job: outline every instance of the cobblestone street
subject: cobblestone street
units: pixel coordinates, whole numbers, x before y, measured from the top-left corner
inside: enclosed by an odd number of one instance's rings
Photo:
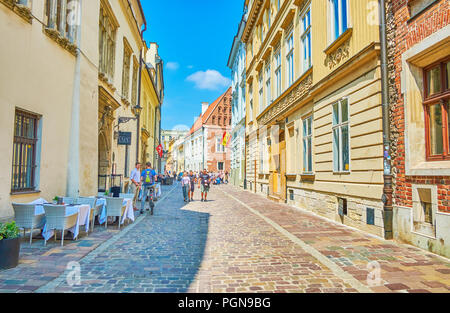
[[[228,186],[213,187],[207,203],[200,202],[197,189],[193,203],[184,204],[180,186],[164,187],[163,197],[157,204],[154,216],[146,215],[138,217],[135,222],[119,232],[112,226],[106,231],[98,225],[94,234],[75,242],[70,242],[62,248],[52,241],[46,248],[41,240],[35,240],[31,248],[26,243],[22,242],[21,265],[16,269],[0,272],[0,292],[210,292],[346,292],[450,292],[450,263],[444,259],[413,247],[386,241],[333,223],[305,212],[280,204],[276,204],[257,195]],[[81,264],[81,285],[72,287],[67,284],[67,262],[76,261]],[[374,261],[381,265],[380,280],[375,287],[376,276],[368,276]]]

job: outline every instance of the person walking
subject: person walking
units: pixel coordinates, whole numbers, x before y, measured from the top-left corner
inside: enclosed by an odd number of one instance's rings
[[[203,202],[207,202],[207,195],[210,189],[211,177],[208,173],[206,169],[204,169],[199,178],[199,187],[201,190],[201,201]]]
[[[146,164],[146,168],[141,174],[142,191],[141,200],[141,208],[140,213],[143,214],[145,208],[145,204],[147,197],[150,197],[153,199],[154,195],[155,180],[156,172],[153,170],[150,162],[149,162],[147,163]],[[153,214],[153,208],[154,206],[153,201],[150,201],[151,213],[152,216]],[[150,196],[150,192],[152,192],[151,196]]]
[[[189,197],[190,183],[190,179],[187,174],[186,172],[185,172],[181,181],[182,188],[183,192],[184,202],[189,202]]]
[[[141,166],[140,162],[136,162],[135,167],[131,173],[130,177],[131,183],[131,191],[134,195],[133,200],[133,207],[134,211],[138,211],[136,204],[137,201],[139,197],[139,193],[141,188],[141,181],[140,176],[141,178],[140,166]]]
[[[189,176],[188,176],[190,180],[190,188],[188,194],[189,201],[194,201],[193,198],[194,193],[195,189],[195,184],[197,181],[196,174],[193,173],[193,171],[190,171]]]

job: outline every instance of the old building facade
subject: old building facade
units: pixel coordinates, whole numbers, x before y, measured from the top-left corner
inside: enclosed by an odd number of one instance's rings
[[[185,170],[198,172],[204,169],[216,173],[220,171],[230,171],[230,149],[222,145],[223,137],[225,133],[231,134],[231,88],[230,88],[211,104],[205,103],[202,104],[202,113],[197,119],[185,139],[184,148],[184,156]]]
[[[385,236],[385,227],[383,217],[384,206],[382,201],[384,180],[382,104],[381,97],[379,6],[378,2],[366,0],[357,1],[337,0],[293,0],[275,1],[251,0],[246,2],[250,11],[242,38],[247,48],[247,72],[246,167],[247,189],[263,194],[276,201],[286,202],[311,211],[343,224],[359,228],[380,236]]]
[[[154,137],[159,135],[163,91],[162,62],[157,53],[156,45],[151,43],[148,49],[142,37],[147,23],[139,0],[100,1],[36,0],[1,0],[0,5],[0,29],[5,47],[0,53],[2,62],[0,103],[1,107],[1,118],[5,129],[1,131],[2,149],[2,170],[10,175],[1,176],[0,219],[13,216],[11,202],[28,202],[40,197],[49,201],[56,196],[91,196],[114,185],[120,185],[125,191],[129,174],[137,160],[154,158]]]
[[[143,164],[150,162],[159,173],[158,164],[158,155],[156,149],[159,143],[161,114],[161,109],[164,98],[164,90],[163,63],[158,53],[158,45],[155,43],[150,43],[150,47],[145,46],[143,52],[144,60],[141,77],[141,103],[142,111],[139,119],[140,133],[140,157],[139,161]]]
[[[449,2],[444,0],[436,1],[425,0],[409,1],[389,1],[389,14],[390,35],[394,43],[390,50],[392,91],[390,100],[394,133],[394,142],[393,165],[396,170],[395,177],[394,234],[398,239],[450,258],[450,153],[449,149],[450,127],[450,85],[450,9]]]
[[[99,167],[99,191],[107,190],[111,187],[126,187],[135,162],[139,160],[138,141],[139,132],[138,127],[138,118],[142,108],[139,104],[139,79],[142,67],[142,53],[144,46],[141,31],[146,23],[140,1],[117,1],[101,0],[99,17],[100,23],[99,45],[100,49],[99,68],[99,128],[98,137],[99,147],[98,151]]]
[[[40,197],[50,200],[57,196],[65,196],[69,188],[69,175],[78,176],[78,183],[75,191],[81,195],[89,195],[96,194],[97,188],[97,110],[96,105],[98,97],[97,69],[98,51],[98,21],[99,3],[95,1],[71,2],[61,1],[62,6],[56,6],[56,1],[2,0],[0,4],[0,33],[2,38],[0,82],[0,142],[2,146],[0,153],[0,167],[2,174],[0,180],[0,220],[11,218],[14,215],[11,202],[26,203]],[[70,150],[76,146],[80,147],[72,154]],[[77,125],[76,119],[82,121],[83,126]],[[76,88],[77,82],[81,82],[81,88]],[[73,156],[77,162],[69,162]],[[71,129],[80,131],[72,134]]]
[[[232,84],[232,140],[230,147],[231,151],[231,183],[236,186],[243,186],[245,175],[245,121],[246,111],[245,98],[246,94],[245,90],[246,84],[246,50],[245,45],[241,39],[246,24],[247,10],[245,10],[241,21],[239,25],[237,34],[234,39],[228,62],[228,66],[231,70]]]

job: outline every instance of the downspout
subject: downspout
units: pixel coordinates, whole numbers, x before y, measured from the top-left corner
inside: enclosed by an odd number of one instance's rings
[[[78,198],[80,191],[79,192],[80,178],[80,101],[81,79],[81,42],[82,34],[81,36],[82,25],[81,21],[82,7],[82,0],[79,0],[77,7],[76,43],[78,47],[77,51],[74,75],[73,92],[72,97],[71,124],[69,142],[69,151],[66,186],[66,193],[68,197]]]
[[[139,82],[138,103],[138,107],[142,107],[141,104],[141,99],[142,85],[141,87],[142,81],[142,65],[143,61],[142,54],[142,50],[140,51],[139,66]],[[138,115],[137,118],[137,139],[136,144],[137,142],[136,151],[136,162],[139,162],[139,151],[140,131],[140,115]],[[143,34],[146,30],[147,29],[147,25],[145,22],[145,26],[144,28],[141,32],[141,38],[143,41]],[[144,41],[144,45],[145,47],[145,43]]]
[[[390,128],[389,92],[387,53],[386,17],[386,0],[380,0],[380,33],[381,55],[381,70],[382,92],[382,106],[383,128],[383,139],[384,153],[383,157],[384,163],[384,186],[382,199],[383,203],[384,235],[385,239],[393,239],[393,193],[392,180],[391,157],[390,153],[391,147],[391,142],[390,137],[391,133]]]

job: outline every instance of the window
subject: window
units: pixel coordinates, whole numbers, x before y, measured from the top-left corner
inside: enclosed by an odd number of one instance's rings
[[[280,51],[278,51],[275,56],[275,70],[276,96],[275,98],[278,98],[281,94],[281,55]]]
[[[286,89],[290,87],[293,84],[294,80],[294,46],[293,33],[291,32],[286,42],[286,50],[287,54],[286,57],[287,63],[286,61],[287,67],[287,72],[286,70],[287,76],[287,84]]]
[[[347,30],[348,26],[348,11],[347,0],[330,0],[331,15],[330,13],[331,28],[332,42],[338,38]]]
[[[264,89],[263,80],[263,74],[261,70],[258,76],[259,78],[259,107],[260,113],[264,110],[265,106],[263,94]]]
[[[447,59],[424,69],[424,78],[425,82],[424,87],[424,100],[426,139],[426,146],[427,160],[429,161],[450,159],[450,109],[449,105],[450,93],[449,83],[450,77],[450,60]]]
[[[124,53],[122,83],[122,98],[127,99],[129,98],[129,86],[130,76],[131,56],[131,52],[129,48],[125,45],[124,48]]]
[[[35,176],[36,178],[36,154],[38,137],[37,139],[37,132],[39,119],[37,115],[30,114],[22,111],[16,110],[15,117],[15,124],[13,144],[13,154],[12,173],[11,192],[15,192],[34,191],[36,187]]]
[[[72,1],[64,0],[46,0],[45,14],[46,24],[47,28],[59,31],[60,36],[68,39],[73,44],[75,40],[76,25],[70,25],[73,23],[69,23],[72,18],[73,12],[76,12],[77,8],[77,3]]]
[[[333,115],[333,158],[334,172],[346,172],[350,171],[349,154],[350,145],[349,128],[349,110],[348,99],[343,99],[332,105]]]
[[[253,85],[249,85],[249,120],[250,122],[253,121]]]
[[[270,105],[271,103],[271,69],[270,64],[271,63],[267,62],[265,70],[266,86],[266,107]]]
[[[301,38],[302,48],[302,52],[303,56],[302,61],[303,67],[303,71],[305,71],[310,68],[312,64],[311,37],[311,12],[309,7],[306,12],[302,17],[302,34]]]
[[[303,172],[306,173],[312,173],[312,120],[312,116],[303,120]]]
[[[224,163],[222,162],[218,162],[218,169],[219,171],[223,171],[224,169]]]
[[[116,43],[116,26],[112,23],[112,19],[108,16],[102,5],[100,9],[99,36],[99,71],[107,77],[108,81],[112,81],[114,76],[115,49]]]
[[[138,74],[139,66],[135,60],[133,62],[133,70],[132,85],[132,89],[131,102],[133,106],[136,106],[137,104],[137,92]],[[170,139],[171,141],[171,138]]]
[[[221,153],[225,152],[225,148],[222,144],[222,138],[218,137],[216,137],[216,153]]]

